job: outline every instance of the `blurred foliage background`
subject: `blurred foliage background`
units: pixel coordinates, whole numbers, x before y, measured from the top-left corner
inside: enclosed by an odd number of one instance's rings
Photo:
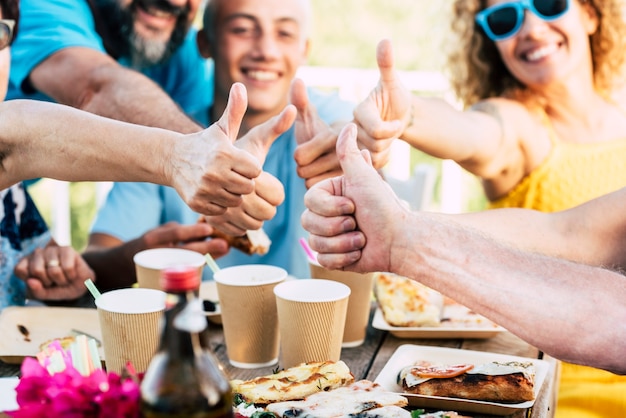
[[[383,38],[392,39],[397,70],[418,71],[443,71],[446,58],[450,0],[311,0],[313,15],[313,23],[310,66],[368,68],[377,69],[375,54],[376,45]],[[96,192],[94,183],[74,183],[70,185],[71,207],[72,246],[80,251],[85,248],[89,229],[96,212],[95,201]],[[45,219],[49,222],[51,217],[52,190],[44,179],[29,188]],[[467,174],[466,179],[467,210],[477,210],[484,207],[484,200],[477,180]],[[412,149],[411,164],[426,162],[440,168],[440,161]],[[434,202],[439,199],[440,188],[438,183],[435,187]]]

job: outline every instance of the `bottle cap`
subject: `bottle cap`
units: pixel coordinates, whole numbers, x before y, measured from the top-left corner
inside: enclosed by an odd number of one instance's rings
[[[163,270],[161,276],[161,287],[165,292],[178,291],[186,291],[198,289],[200,284],[200,275],[197,267],[185,266],[172,266],[174,267],[169,267]]]

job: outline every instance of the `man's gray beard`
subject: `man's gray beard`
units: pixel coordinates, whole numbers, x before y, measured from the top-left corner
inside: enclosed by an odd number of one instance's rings
[[[133,68],[139,69],[149,67],[163,61],[165,56],[169,54],[168,46],[169,42],[165,41],[149,40],[145,39],[133,32],[129,37],[131,45],[130,52],[130,61]]]
[[[109,41],[117,56],[127,57],[130,61],[132,68],[139,70],[167,61],[183,43],[188,29],[187,24],[188,13],[178,16],[176,27],[168,41],[154,41],[141,38],[134,30],[134,19],[132,10],[137,0],[133,0],[132,4],[126,8],[122,8],[118,0],[96,0],[97,5],[103,15],[107,17],[105,24],[112,35]]]

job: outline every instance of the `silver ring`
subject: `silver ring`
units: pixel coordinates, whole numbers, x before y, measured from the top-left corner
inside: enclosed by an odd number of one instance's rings
[[[59,267],[60,264],[58,259],[51,259],[53,260],[48,261],[46,265],[48,267]]]

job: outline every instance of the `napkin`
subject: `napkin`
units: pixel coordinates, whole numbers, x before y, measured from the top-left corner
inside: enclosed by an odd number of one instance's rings
[[[15,389],[19,382],[19,378],[15,377],[5,377],[0,379],[0,411],[13,411],[18,409],[18,406],[16,398],[16,393]]]

